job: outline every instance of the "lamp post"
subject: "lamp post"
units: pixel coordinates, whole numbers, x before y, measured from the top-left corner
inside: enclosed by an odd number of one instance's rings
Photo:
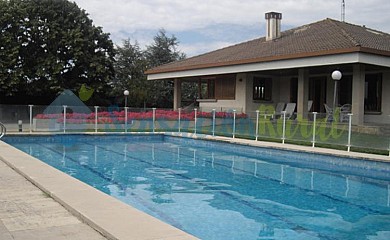
[[[128,119],[127,112],[127,98],[129,94],[129,91],[127,90],[124,91],[125,101],[125,108],[124,106],[125,114],[125,132],[127,132],[127,124],[128,120],[127,117]]]
[[[336,70],[332,72],[331,76],[334,81],[334,91],[333,108],[333,114],[335,113],[337,105],[337,84],[340,79],[341,81],[342,76],[342,73],[340,71]]]
[[[127,107],[127,98],[129,94],[129,91],[127,90],[125,90],[123,94],[124,94],[125,98],[125,107]]]

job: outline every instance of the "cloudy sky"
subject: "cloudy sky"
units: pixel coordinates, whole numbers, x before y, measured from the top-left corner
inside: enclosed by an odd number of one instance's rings
[[[282,12],[282,31],[295,27],[329,18],[341,20],[341,0],[109,0],[74,0],[80,8],[85,9],[96,26],[103,26],[103,31],[111,34],[111,38],[115,43],[120,45],[123,39],[137,40],[141,47],[150,44],[159,29],[164,28],[169,35],[175,35],[179,41],[179,49],[188,56],[192,56],[241,42],[260,37],[265,36],[265,24],[264,13],[271,11]],[[362,25],[389,33],[390,29],[390,0],[345,0],[345,20],[353,24]]]

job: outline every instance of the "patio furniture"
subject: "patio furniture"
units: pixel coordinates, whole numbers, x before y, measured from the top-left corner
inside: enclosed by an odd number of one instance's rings
[[[274,114],[282,114],[280,113],[284,110],[285,106],[285,103],[283,102],[279,102],[276,106]]]
[[[279,102],[276,106],[275,110],[273,114],[273,116],[271,116],[272,119],[276,118],[278,116],[282,115],[282,111],[283,111],[285,107],[285,103],[283,102]]]
[[[307,110],[309,113],[311,109],[313,104],[313,100],[308,100],[308,106]]]
[[[349,113],[351,113],[352,107],[352,105],[350,104],[344,104],[344,105],[340,107],[339,116],[339,121],[342,122],[348,122],[349,120],[348,112]],[[332,122],[334,119],[334,113],[333,108],[330,107],[326,104],[324,104],[324,105],[326,112],[326,121],[328,122]]]
[[[296,103],[287,103],[286,108],[283,110],[286,112],[285,115],[286,119],[291,119],[294,114],[295,109],[296,105]],[[283,116],[283,111],[279,112],[281,113],[275,113],[275,115],[274,119],[278,118]]]
[[[349,121],[349,117],[348,114],[351,113],[352,107],[352,105],[350,104],[344,104],[344,105],[340,107],[340,122],[347,122]]]
[[[290,119],[294,114],[294,113],[296,107],[296,103],[288,103],[284,111],[286,112],[286,119]]]
[[[324,105],[326,112],[326,122],[330,122],[333,121],[334,118],[333,113],[333,108],[330,107],[326,104],[324,104]]]

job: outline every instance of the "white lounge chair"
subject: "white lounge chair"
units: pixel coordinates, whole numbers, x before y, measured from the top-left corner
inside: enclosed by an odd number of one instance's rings
[[[286,112],[286,119],[290,119],[294,114],[294,113],[296,107],[296,103],[288,103],[284,111]]]
[[[295,109],[296,105],[296,103],[287,103],[286,108],[284,110],[286,113],[286,119],[290,119],[294,114]],[[281,112],[277,114],[275,113],[275,119],[277,118],[276,116],[281,117],[283,117],[283,111],[281,111]]]
[[[272,117],[273,119],[278,117],[281,115],[282,115],[282,111],[283,111],[285,107],[285,103],[283,102],[279,102],[276,106],[275,110]]]

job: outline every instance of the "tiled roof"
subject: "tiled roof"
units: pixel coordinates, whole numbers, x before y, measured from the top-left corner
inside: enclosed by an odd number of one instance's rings
[[[179,61],[163,65],[149,70],[147,74],[171,72],[221,66],[227,66],[240,64],[261,62],[286,59],[290,59],[353,52],[365,52],[388,56],[390,56],[390,34],[352,24],[331,19],[327,19],[282,32],[281,37],[267,42],[264,37],[256,39],[186,59]]]

